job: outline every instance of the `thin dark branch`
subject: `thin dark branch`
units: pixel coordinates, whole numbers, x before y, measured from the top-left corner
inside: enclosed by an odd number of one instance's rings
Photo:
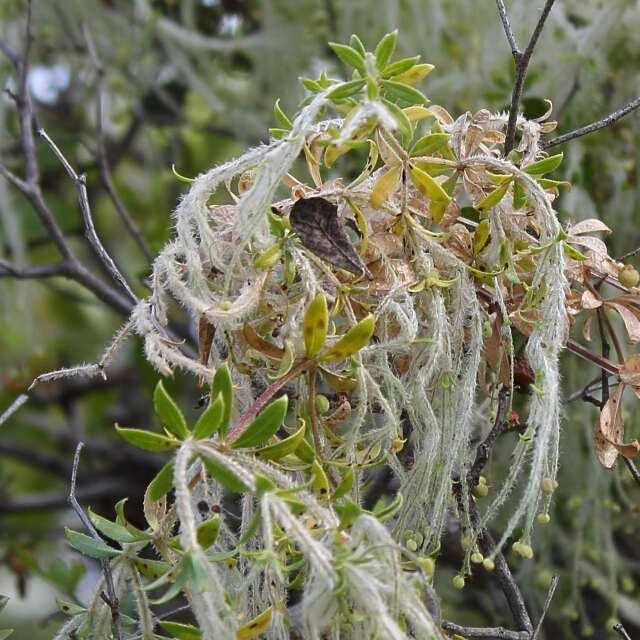
[[[110,256],[105,249],[96,232],[87,195],[85,175],[78,175],[64,155],[44,129],[40,128],[37,132],[48,144],[74,182],[78,193],[78,198],[86,236],[89,243],[97,257],[114,280],[120,284],[133,303],[137,303],[138,299]]]
[[[632,460],[628,458],[623,457],[624,462],[637,484],[640,485],[640,471]]]
[[[83,32],[88,52],[96,73],[96,117],[97,125],[96,138],[97,144],[96,159],[100,169],[100,174],[103,185],[125,227],[138,245],[148,261],[152,262],[152,254],[142,233],[119,196],[113,183],[104,134],[104,111],[103,106],[104,84],[104,68],[98,56],[92,36],[87,26],[83,24]]]
[[[76,498],[76,485],[77,473],[81,451],[84,445],[83,442],[79,442],[74,453],[70,489],[68,497],[68,502],[82,522],[85,528],[94,539],[103,542],[102,538],[94,527]],[[107,591],[105,600],[111,611],[116,636],[117,640],[122,640],[123,637],[119,612],[119,604],[108,559],[103,559],[101,563],[105,579],[106,591]]]
[[[479,477],[487,462],[491,451],[497,439],[509,426],[506,416],[506,412],[510,393],[508,387],[502,386],[498,393],[498,406],[496,410],[496,416],[493,427],[485,439],[477,448],[474,462],[467,476],[467,484],[472,487],[478,484]]]
[[[559,580],[559,576],[555,575],[552,578],[547,594],[541,615],[532,637],[531,640],[536,640],[541,629],[557,587]]]
[[[8,276],[19,279],[34,279],[64,276],[68,275],[68,267],[64,261],[38,265],[31,265],[21,266],[15,265],[0,258],[0,277]]]
[[[606,127],[627,115],[636,109],[640,108],[640,95],[618,110],[599,120],[583,127],[543,142],[540,145],[542,149],[547,149],[551,147],[559,145]],[[636,254],[640,249],[638,249],[622,257],[624,258]]]
[[[508,154],[514,147],[516,127],[522,93],[530,60],[541,33],[555,0],[547,0],[524,52],[518,48],[506,11],[503,0],[497,0],[498,9],[505,33],[511,49],[516,69],[516,76],[512,93],[507,129],[505,138],[504,155]]]
[[[613,630],[617,632],[623,640],[632,640],[630,636],[622,624],[623,623],[617,623],[613,626]]]
[[[508,42],[510,46],[513,58],[516,60],[520,54],[519,48],[515,39],[503,0],[496,0],[499,13]]]
[[[466,627],[449,621],[443,620],[441,624],[442,629],[455,633],[466,638],[482,638],[488,640],[496,639],[499,640],[529,640],[530,636],[526,631],[514,631],[499,627]]]
[[[530,638],[534,630],[521,592],[511,572],[504,555],[499,551],[495,553],[495,542],[487,529],[482,529],[478,537],[478,545],[484,556],[494,556],[495,574],[501,589],[505,596],[515,622],[526,635],[522,637]],[[476,503],[472,495],[468,495],[467,501],[469,512],[469,517],[473,526],[478,527],[480,519]],[[453,491],[460,511],[463,512],[465,508],[465,503],[462,493],[462,484],[458,479],[453,486]]]

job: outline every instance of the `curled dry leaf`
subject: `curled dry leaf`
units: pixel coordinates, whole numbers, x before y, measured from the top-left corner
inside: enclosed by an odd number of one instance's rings
[[[633,355],[624,362],[620,369],[620,378],[623,383],[632,387],[636,396],[640,398],[640,355]]]
[[[603,303],[593,292],[587,289],[583,294],[581,300],[582,307],[585,309],[595,309],[601,307]]]
[[[622,304],[606,301],[606,305],[615,309],[621,317],[623,321],[630,340],[633,343],[640,342],[640,321],[636,315],[626,306]]]
[[[572,236],[588,233],[599,232],[611,233],[611,229],[601,221],[597,219],[589,219],[578,222],[567,229],[567,233]]]
[[[620,385],[612,391],[609,399],[601,410],[599,422],[594,431],[593,443],[596,455],[601,464],[606,468],[612,468],[618,456],[618,451],[613,443],[622,443],[624,432],[624,427],[621,412],[621,400],[624,389],[624,385]]]
[[[305,247],[320,258],[339,268],[360,276],[369,273],[355,250],[344,229],[344,225],[338,217],[337,206],[322,197],[300,198],[293,206],[290,215],[291,225]]]

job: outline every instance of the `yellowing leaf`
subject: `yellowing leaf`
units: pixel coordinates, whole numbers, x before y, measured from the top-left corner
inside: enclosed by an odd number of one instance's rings
[[[487,210],[497,205],[501,201],[508,191],[511,181],[507,180],[490,193],[474,206],[480,210]]]
[[[423,106],[417,105],[413,105],[408,107],[407,107],[402,110],[408,118],[410,122],[416,122],[424,119],[432,115],[429,109]]]
[[[307,357],[313,357],[319,352],[323,345],[326,338],[328,326],[328,312],[326,298],[324,294],[320,293],[309,305],[306,311],[303,324],[304,341]]]
[[[396,189],[400,179],[401,169],[401,165],[395,165],[390,168],[377,179],[371,191],[370,202],[371,206],[376,209],[381,207],[382,205]]]
[[[490,225],[489,220],[485,218],[486,219],[481,220],[476,229],[474,233],[473,242],[473,248],[475,254],[479,253],[483,249],[487,242],[489,237],[490,231]]]
[[[370,314],[353,327],[332,347],[320,357],[320,361],[341,360],[347,358],[358,351],[368,343],[375,329],[375,317]]]
[[[327,476],[318,460],[314,459],[312,466],[312,472],[313,476],[312,483],[312,490],[315,495],[320,498],[328,498],[329,494],[329,484]]]
[[[358,387],[358,383],[357,378],[347,376],[343,376],[336,373],[320,367],[320,373],[330,387],[335,390],[341,392],[350,391]]]
[[[236,640],[251,640],[265,633],[270,628],[272,615],[272,607],[271,606],[236,631]]]
[[[425,63],[415,65],[411,68],[403,73],[392,77],[392,80],[410,85],[415,84],[423,79],[435,68],[434,65]]]
[[[421,193],[432,200],[445,202],[449,202],[451,198],[437,181],[430,175],[418,167],[416,166],[411,166],[410,173],[411,178],[414,184]]]

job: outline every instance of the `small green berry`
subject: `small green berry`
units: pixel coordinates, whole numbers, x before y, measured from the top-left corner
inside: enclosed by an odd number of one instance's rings
[[[416,541],[412,538],[408,540],[407,539],[406,545],[407,549],[408,549],[413,552],[414,552],[418,549],[418,545]]]
[[[514,551],[524,559],[532,559],[534,555],[533,548],[529,545],[524,543],[516,542],[513,547]]]
[[[484,559],[483,555],[479,552],[475,552],[471,554],[470,558],[471,562],[475,564],[479,564],[483,563]]]
[[[486,571],[490,572],[494,571],[495,567],[495,564],[493,560],[489,558],[485,558],[482,563],[483,567]]]
[[[317,394],[315,400],[315,405],[317,413],[321,415],[327,413],[330,408],[330,401],[326,396],[322,394]]]
[[[435,562],[432,558],[428,557],[419,558],[417,562],[418,565],[425,574],[430,577],[433,576],[435,569]]]
[[[460,590],[462,590],[465,586],[465,580],[463,576],[461,575],[457,575],[453,578],[452,583],[455,589]]]
[[[478,498],[486,497],[488,495],[489,489],[487,485],[485,484],[476,484],[478,485],[474,486],[472,490],[474,495]]]
[[[558,483],[554,479],[549,477],[545,477],[541,483],[541,491],[547,495],[551,495],[557,487]]]
[[[547,513],[539,513],[537,517],[537,522],[542,525],[547,525],[550,521],[550,515]]]

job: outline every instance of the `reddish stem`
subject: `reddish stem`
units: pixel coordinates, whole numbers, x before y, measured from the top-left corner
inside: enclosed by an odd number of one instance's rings
[[[286,374],[267,387],[263,393],[243,412],[227,435],[226,442],[231,443],[239,437],[258,414],[262,410],[278,391],[290,381],[305,371],[311,364],[310,360],[304,359],[295,366]]]

